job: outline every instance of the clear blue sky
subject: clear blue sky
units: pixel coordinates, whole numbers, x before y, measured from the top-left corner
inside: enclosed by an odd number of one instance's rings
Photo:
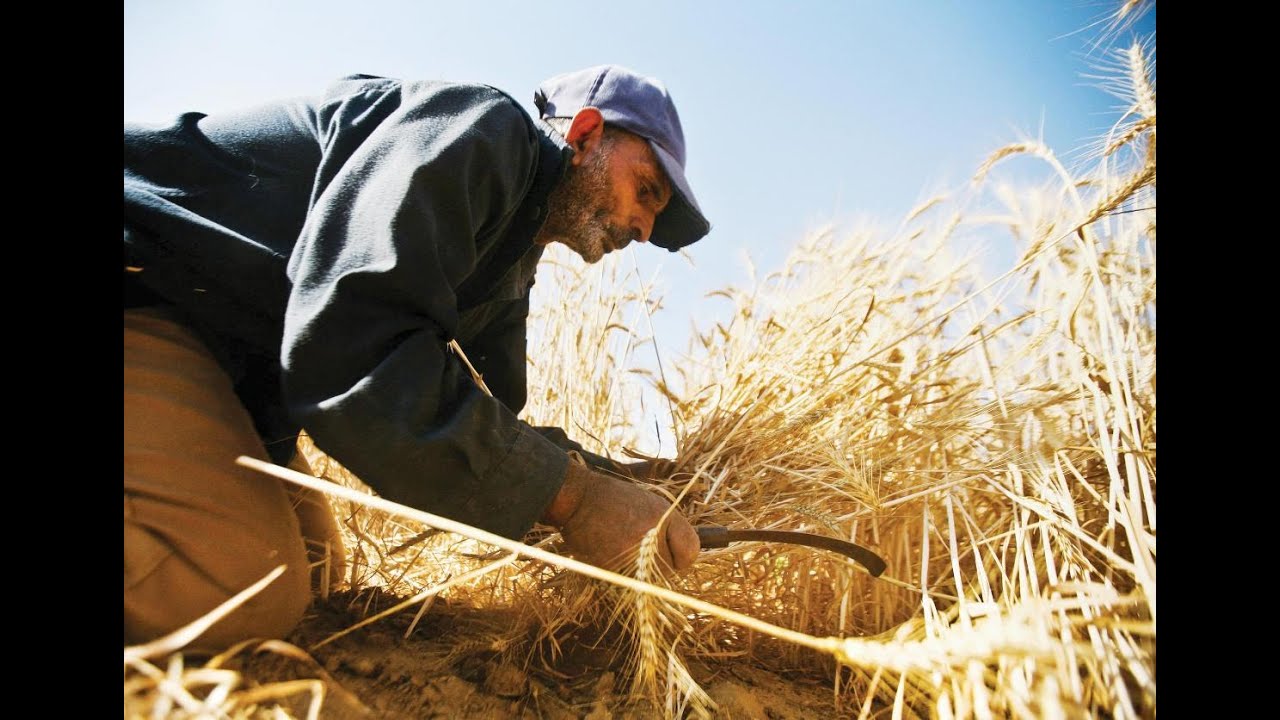
[[[355,73],[482,82],[505,89],[532,110],[532,91],[543,78],[562,72],[608,61],[663,79],[677,103],[688,143],[688,178],[714,228],[710,235],[690,249],[697,268],[654,247],[636,247],[636,259],[647,276],[658,270],[668,302],[658,330],[662,346],[683,350],[690,312],[704,314],[703,293],[746,279],[740,257],[745,249],[763,273],[777,267],[804,232],[833,221],[846,228],[858,216],[895,222],[930,191],[966,180],[991,151],[1026,134],[1038,135],[1068,160],[1116,119],[1118,101],[1082,76],[1093,69],[1087,53],[1100,28],[1088,28],[1120,3],[1097,0],[1039,0],[756,2],[652,0],[644,3],[385,0],[124,0],[124,118],[160,122],[188,109],[209,113],[284,96],[316,94],[341,75]],[[1154,33],[1154,7],[1134,29]]]

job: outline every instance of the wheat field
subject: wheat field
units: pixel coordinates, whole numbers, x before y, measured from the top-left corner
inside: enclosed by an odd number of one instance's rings
[[[552,557],[520,555],[464,533],[434,532],[414,517],[345,498],[333,500],[348,537],[347,585],[386,589],[407,601],[393,612],[421,617],[437,595],[480,608],[514,608],[520,620],[497,641],[514,664],[555,668],[565,642],[589,628],[607,627],[631,696],[648,698],[667,717],[715,717],[717,706],[688,670],[688,662],[748,662],[764,668],[803,668],[824,679],[848,717],[1154,718],[1156,711],[1155,47],[1153,39],[1105,53],[1105,85],[1128,109],[1085,162],[1070,168],[1044,143],[1029,139],[996,149],[965,184],[920,205],[889,230],[827,230],[802,239],[783,265],[748,285],[718,292],[731,309],[726,319],[704,323],[685,352],[653,361],[652,320],[662,301],[625,255],[588,267],[566,252],[549,250],[538,275],[530,333],[528,422],[562,427],[590,450],[626,461],[651,430],[636,419],[661,414],[677,449],[672,477],[653,483],[695,524],[806,531],[841,538],[872,548],[889,562],[879,579],[842,557],[793,546],[747,543],[704,552],[691,571],[671,579],[654,571],[652,541],[640,545],[629,576],[665,592],[641,590],[554,560],[559,538],[545,528],[526,540]],[[126,714],[153,715],[175,655],[126,651]],[[996,278],[983,274],[972,240],[997,237],[1016,243],[1014,265]],[[368,496],[368,489],[302,438],[314,472]],[[1047,181],[1026,186],[1003,179],[1002,170],[1014,157],[1044,165]],[[261,706],[263,694],[237,701],[233,677],[223,674],[222,711]],[[217,674],[209,665],[180,671]]]

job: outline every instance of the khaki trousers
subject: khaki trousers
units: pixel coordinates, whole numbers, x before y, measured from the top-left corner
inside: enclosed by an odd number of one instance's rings
[[[265,448],[229,379],[200,340],[163,309],[125,310],[124,314],[124,644],[144,643],[191,623],[284,563],[288,567],[284,574],[185,648],[192,652],[218,652],[243,639],[284,637],[298,624],[312,597],[311,560],[323,557],[326,541],[335,560],[343,558],[342,545],[330,507],[323,496],[235,464],[241,454],[269,461]]]

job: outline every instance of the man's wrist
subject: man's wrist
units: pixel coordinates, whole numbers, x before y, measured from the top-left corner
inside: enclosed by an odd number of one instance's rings
[[[592,480],[592,471],[586,466],[571,459],[567,467],[565,477],[560,489],[552,501],[544,511],[540,521],[548,525],[559,528],[574,514],[580,505],[587,486]]]

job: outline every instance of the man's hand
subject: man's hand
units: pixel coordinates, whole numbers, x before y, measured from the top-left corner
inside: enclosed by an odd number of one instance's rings
[[[611,569],[620,569],[633,554],[646,533],[657,524],[670,505],[666,501],[630,481],[611,477],[571,461],[561,490],[541,520],[559,528],[570,552],[586,562]],[[663,569],[685,570],[693,563],[700,549],[698,535],[679,511],[672,513],[658,539],[658,557]]]

